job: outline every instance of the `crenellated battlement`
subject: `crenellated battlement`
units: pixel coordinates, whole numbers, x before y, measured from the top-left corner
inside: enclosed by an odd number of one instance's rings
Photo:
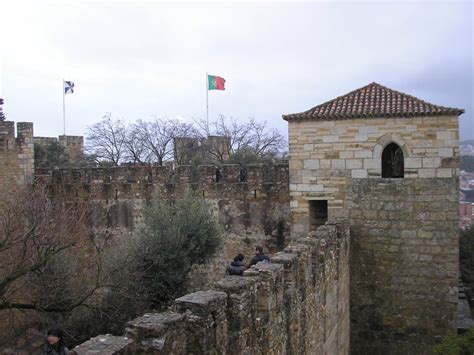
[[[292,241],[284,250],[271,256],[271,263],[261,262],[244,272],[244,276],[228,276],[216,283],[213,290],[195,292],[176,299],[167,312],[146,314],[127,323],[124,336],[100,335],[74,348],[71,353],[77,355],[94,353],[111,354],[230,354],[348,354],[350,339],[349,285],[350,281],[349,266],[350,242],[349,228],[342,225],[326,224],[304,238]]]
[[[15,129],[14,122],[12,121],[0,121],[0,136],[6,136],[6,137],[14,139],[15,137]]]
[[[0,137],[1,147],[5,150],[15,150],[20,151],[28,149],[28,144],[31,144],[33,139],[33,124],[29,122],[17,122],[17,135],[15,138],[15,123],[12,121],[0,121]]]
[[[56,143],[63,147],[67,154],[72,165],[80,163],[83,159],[84,151],[84,137],[82,136],[60,135],[58,138],[54,137],[34,137],[34,143],[44,147]]]
[[[224,165],[220,168],[210,165],[204,165],[198,166],[197,171],[193,171],[192,167],[188,165],[179,166],[174,169],[168,166],[124,166],[105,168],[38,170],[36,175],[37,181],[48,184],[56,194],[63,194],[74,193],[75,195],[92,193],[95,198],[102,198],[106,199],[122,197],[137,198],[147,198],[156,188],[167,193],[180,194],[189,188],[202,191],[203,197],[222,197],[222,194],[235,194],[236,199],[245,190],[255,197],[265,195],[265,191],[288,192],[288,164],[280,163],[269,167],[260,164],[250,165],[244,170],[238,165]]]
[[[15,138],[15,123],[11,121],[0,121],[0,165],[2,168],[0,172],[0,184],[8,188],[14,188],[25,183],[33,178],[34,168],[33,130],[33,124],[30,122],[17,122],[17,135]]]

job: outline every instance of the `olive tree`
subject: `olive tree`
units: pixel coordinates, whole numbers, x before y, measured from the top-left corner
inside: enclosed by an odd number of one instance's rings
[[[183,198],[172,201],[162,200],[158,194],[154,196],[144,213],[145,225],[140,231],[134,253],[134,270],[138,276],[137,288],[141,289],[143,295],[151,306],[155,306],[185,292],[185,286],[190,270],[194,264],[203,264],[216,253],[221,242],[221,230],[216,217],[212,214],[209,204],[201,198],[188,191]]]

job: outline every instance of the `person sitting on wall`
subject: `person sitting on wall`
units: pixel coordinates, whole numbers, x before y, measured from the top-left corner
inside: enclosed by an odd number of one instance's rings
[[[270,258],[266,255],[263,253],[263,249],[261,246],[257,246],[255,249],[256,253],[254,257],[252,257],[249,267],[258,263],[259,262],[263,261],[270,262]]]
[[[246,270],[246,267],[243,261],[244,259],[244,255],[242,254],[238,254],[231,263],[230,266],[227,267],[226,272],[227,275],[237,275],[242,276],[244,271]]]
[[[47,342],[44,347],[43,354],[48,355],[66,355],[69,353],[69,349],[65,346],[61,329],[57,328],[53,328],[48,331],[47,336]]]

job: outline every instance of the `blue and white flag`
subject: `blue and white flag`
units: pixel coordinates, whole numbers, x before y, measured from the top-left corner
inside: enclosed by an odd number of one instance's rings
[[[75,92],[74,91],[74,83],[71,81],[64,81],[64,93],[66,94]]]

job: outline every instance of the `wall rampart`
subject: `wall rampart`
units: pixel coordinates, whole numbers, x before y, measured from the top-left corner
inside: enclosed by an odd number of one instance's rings
[[[328,200],[328,221],[348,220],[350,210],[347,206],[347,188],[353,179],[376,179],[382,177],[382,152],[389,143],[395,143],[402,149],[404,157],[404,179],[447,178],[459,176],[459,131],[458,116],[383,118],[365,119],[297,121],[289,123],[290,185],[292,223],[292,233],[303,235],[309,231],[308,217],[309,201],[318,200]]]
[[[188,166],[179,166],[175,169],[165,166],[124,166],[109,168],[71,169],[61,169],[50,171],[38,171],[36,176],[37,182],[49,185],[52,195],[72,200],[79,198],[87,198],[100,203],[108,209],[112,206],[128,204],[128,214],[132,213],[131,219],[138,223],[141,219],[141,205],[156,192],[165,198],[176,198],[184,195],[187,190],[191,190],[215,204],[219,211],[223,210],[228,222],[233,221],[239,224],[245,224],[246,218],[261,220],[260,216],[264,208],[263,204],[268,203],[266,209],[275,208],[287,209],[289,199],[288,188],[288,164],[277,164],[270,168],[260,165],[249,165],[245,172],[245,179],[241,179],[243,174],[238,165],[225,165],[219,170],[210,165],[199,166],[196,173]],[[118,227],[130,227],[121,222],[120,218],[116,218],[119,222]],[[256,209],[256,214],[250,211]]]
[[[210,186],[214,184],[245,183],[253,186],[267,183],[281,185],[288,190],[288,163],[279,163],[270,167],[260,164],[250,165],[243,171],[238,164],[223,165],[221,169],[211,165],[202,165],[197,167],[197,172],[192,171],[191,166],[187,165],[177,166],[174,170],[169,166],[122,166],[106,168],[87,168],[44,170],[38,171],[38,175],[52,185],[79,184],[87,185],[110,184],[157,184],[164,185],[168,184],[179,185],[197,184],[201,186]]]
[[[354,179],[348,191],[351,229],[351,337],[353,354],[374,354],[385,353],[408,354],[430,354],[432,347],[446,336],[457,333],[457,306],[458,298],[459,250],[457,178],[427,178],[423,179]]]
[[[272,256],[271,263],[262,262],[250,268],[243,276],[227,276],[216,284],[214,290],[200,291],[178,298],[166,313],[146,314],[129,322],[123,337],[99,336],[76,347],[71,353],[79,355],[100,351],[101,354],[132,354],[139,353],[162,354],[260,354],[264,353],[283,354],[349,354],[349,328],[349,233],[347,228],[340,225],[326,224],[305,238],[292,241],[285,250]]]
[[[34,137],[34,143],[44,147],[56,143],[63,147],[65,151],[68,155],[69,161],[71,165],[78,164],[83,160],[84,152],[84,136],[60,135],[58,138],[54,137]]]
[[[0,121],[0,186],[6,190],[14,189],[32,180],[34,171],[33,129],[33,124],[28,122],[17,122],[17,135],[15,138],[15,126],[14,122],[8,121]]]

